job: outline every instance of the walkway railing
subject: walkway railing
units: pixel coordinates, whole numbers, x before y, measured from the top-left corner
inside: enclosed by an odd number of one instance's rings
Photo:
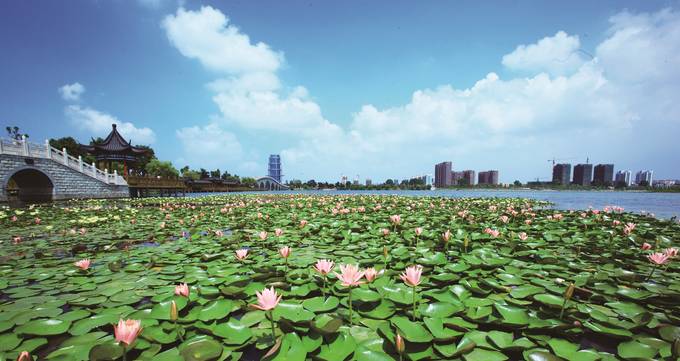
[[[0,154],[6,154],[30,157],[49,159],[66,166],[74,170],[108,184],[119,185],[127,185],[126,181],[122,176],[118,175],[116,169],[110,174],[106,168],[104,171],[97,169],[94,163],[88,164],[82,160],[81,156],[76,158],[68,154],[66,148],[59,150],[53,147],[49,143],[47,139],[43,145],[27,141],[23,136],[21,140],[5,139],[0,139]]]

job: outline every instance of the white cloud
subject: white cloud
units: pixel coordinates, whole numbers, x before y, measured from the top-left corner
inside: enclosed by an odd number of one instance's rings
[[[254,45],[217,10],[205,7],[193,12],[182,9],[164,21],[164,26],[173,45],[185,56],[198,59],[207,68],[227,74],[207,85],[215,93],[213,99],[221,113],[218,122],[261,134],[285,134],[288,145],[281,153],[289,176],[306,172],[310,176],[333,179],[341,173],[405,177],[425,171],[431,173],[431,164],[451,158],[455,164],[476,169],[499,168],[502,180],[527,179],[536,176],[529,171],[546,166],[545,160],[552,156],[585,156],[595,154],[609,161],[608,157],[621,157],[620,145],[634,141],[651,160],[680,128],[680,16],[669,9],[649,15],[622,13],[610,18],[611,26],[604,41],[596,49],[594,58],[583,57],[579,37],[560,31],[533,44],[521,45],[501,59],[504,66],[522,75],[503,79],[492,72],[468,88],[445,85],[430,89],[415,90],[407,104],[383,108],[370,104],[362,106],[345,127],[325,119],[321,108],[302,86],[285,93],[277,75],[283,56],[261,43]],[[207,127],[185,128],[182,133],[206,134],[222,132],[218,123]],[[224,136],[232,146],[239,145],[231,154],[245,153],[233,133]],[[650,121],[671,130],[660,135],[649,131]],[[183,140],[185,153],[201,153]]]
[[[510,69],[533,74],[540,72],[546,72],[552,75],[557,75],[570,74],[578,69],[584,62],[584,60],[579,52],[580,48],[580,42],[578,36],[571,36],[562,31],[558,31],[554,36],[541,39],[537,43],[528,45],[520,45],[511,53],[505,55],[502,59],[502,64]]]
[[[274,72],[279,68],[283,60],[283,54],[272,51],[266,43],[251,44],[249,37],[241,32],[236,26],[229,24],[229,19],[218,10],[208,6],[203,6],[199,11],[188,11],[180,7],[175,15],[168,15],[162,23],[170,42],[186,57],[199,60],[203,65],[209,69],[230,74],[236,74],[254,72]]]
[[[211,123],[203,127],[196,126],[183,128],[176,131],[176,136],[182,145],[184,152],[181,162],[185,162],[193,167],[202,167],[210,169],[226,165],[225,163],[235,166],[240,160],[243,154],[241,145],[235,135],[222,129],[218,124]]]
[[[66,84],[59,88],[58,90],[63,99],[67,101],[79,101],[81,96],[85,91],[85,87],[78,82],[76,82],[72,84]]]
[[[78,105],[70,105],[65,108],[65,114],[74,125],[83,130],[88,132],[94,137],[104,137],[110,133],[112,124],[116,124],[118,132],[127,140],[131,140],[134,145],[141,144],[150,144],[155,142],[155,133],[148,127],[139,128],[130,122],[124,122],[109,114],[87,107],[82,107]]]

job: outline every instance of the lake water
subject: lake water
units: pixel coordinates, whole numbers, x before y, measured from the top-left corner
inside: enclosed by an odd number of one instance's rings
[[[601,209],[605,206],[612,205],[624,207],[627,212],[649,212],[660,218],[680,217],[680,193],[663,193],[611,191],[562,191],[540,190],[501,190],[474,189],[470,190],[441,190],[429,191],[387,190],[383,191],[377,190],[373,191],[317,191],[313,190],[301,191],[255,192],[246,192],[257,194],[292,194],[325,195],[370,194],[389,195],[449,197],[453,198],[472,197],[495,197],[528,198],[548,201],[554,204],[555,209],[569,210],[586,209],[590,207]],[[208,193],[196,193],[187,196],[202,196],[209,195]],[[245,193],[228,193],[235,195]]]

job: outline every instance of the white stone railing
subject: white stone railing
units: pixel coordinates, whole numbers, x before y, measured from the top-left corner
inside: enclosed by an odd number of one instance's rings
[[[97,169],[94,163],[88,164],[82,161],[82,157],[76,158],[68,154],[66,148],[59,150],[51,146],[48,139],[43,145],[27,141],[23,136],[21,140],[5,139],[0,139],[0,154],[6,154],[49,159],[66,166],[83,174],[94,178],[108,184],[119,185],[127,185],[126,181],[122,176],[118,175],[116,170],[111,174],[106,169],[103,171]]]

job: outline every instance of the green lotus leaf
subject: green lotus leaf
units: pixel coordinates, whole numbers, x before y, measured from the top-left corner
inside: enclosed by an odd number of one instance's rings
[[[396,316],[391,319],[392,324],[399,330],[401,335],[407,340],[411,342],[430,342],[433,338],[432,334],[429,333],[426,328],[419,323],[411,321],[404,317]]]
[[[331,296],[324,299],[323,297],[317,297],[306,299],[302,304],[304,308],[312,312],[318,313],[321,312],[326,312],[335,309],[339,304],[339,298]]]
[[[180,354],[185,361],[203,361],[214,360],[222,355],[223,349],[221,345],[216,341],[212,339],[204,337],[200,337],[192,340],[188,340],[180,346]]]
[[[15,328],[15,333],[23,334],[41,336],[59,335],[66,332],[71,325],[71,322],[57,319],[35,319]]]

